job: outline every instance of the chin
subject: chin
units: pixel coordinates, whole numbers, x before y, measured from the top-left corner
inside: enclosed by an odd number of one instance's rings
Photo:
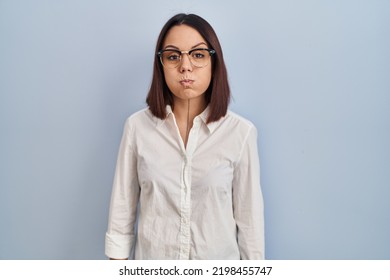
[[[200,98],[204,95],[203,94],[191,92],[192,93],[186,93],[184,94],[187,99],[193,99]]]
[[[191,89],[184,89],[186,90],[182,90],[176,94],[172,94],[177,98],[182,99],[190,99],[197,98],[203,95]]]

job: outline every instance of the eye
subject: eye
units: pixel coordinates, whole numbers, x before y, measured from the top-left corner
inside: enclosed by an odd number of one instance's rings
[[[192,57],[196,59],[201,59],[205,57],[205,55],[204,51],[198,50],[196,52],[195,50],[192,54]]]
[[[178,52],[174,50],[167,50],[169,51],[164,51],[163,56],[163,58],[164,60],[173,62],[180,61],[180,55],[182,55]]]
[[[165,50],[164,52],[163,50],[162,59],[166,62],[171,62],[176,63],[174,62],[179,62],[181,58],[181,53],[175,50]]]
[[[180,56],[176,54],[170,54],[172,55],[168,55],[166,58],[171,61],[176,61],[180,60]]]

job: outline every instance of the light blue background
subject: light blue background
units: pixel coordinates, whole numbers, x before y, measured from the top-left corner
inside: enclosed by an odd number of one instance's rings
[[[150,84],[155,43],[162,25],[173,15],[179,12],[197,13],[208,20],[216,30],[223,48],[234,98],[230,109],[254,121],[259,131],[259,146],[266,219],[266,258],[271,259],[390,259],[390,0],[341,0],[195,1],[99,1],[93,0],[75,1],[24,1],[0,0],[0,259],[104,259],[104,242],[113,174],[124,121],[131,114],[145,106],[144,100]]]

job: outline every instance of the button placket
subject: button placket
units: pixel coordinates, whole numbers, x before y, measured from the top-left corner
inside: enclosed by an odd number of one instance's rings
[[[181,217],[180,224],[181,222],[180,233],[181,238],[180,255],[180,259],[189,259],[190,249],[190,237],[191,203],[191,190],[192,156],[196,146],[198,135],[200,123],[198,117],[196,117],[192,128],[190,131],[186,149],[183,152],[182,178],[181,195]]]

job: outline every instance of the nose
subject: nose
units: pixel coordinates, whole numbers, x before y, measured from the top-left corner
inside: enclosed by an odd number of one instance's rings
[[[187,53],[182,53],[181,57],[180,66],[180,72],[190,71],[191,73],[192,69],[192,64],[190,60],[189,54]]]

